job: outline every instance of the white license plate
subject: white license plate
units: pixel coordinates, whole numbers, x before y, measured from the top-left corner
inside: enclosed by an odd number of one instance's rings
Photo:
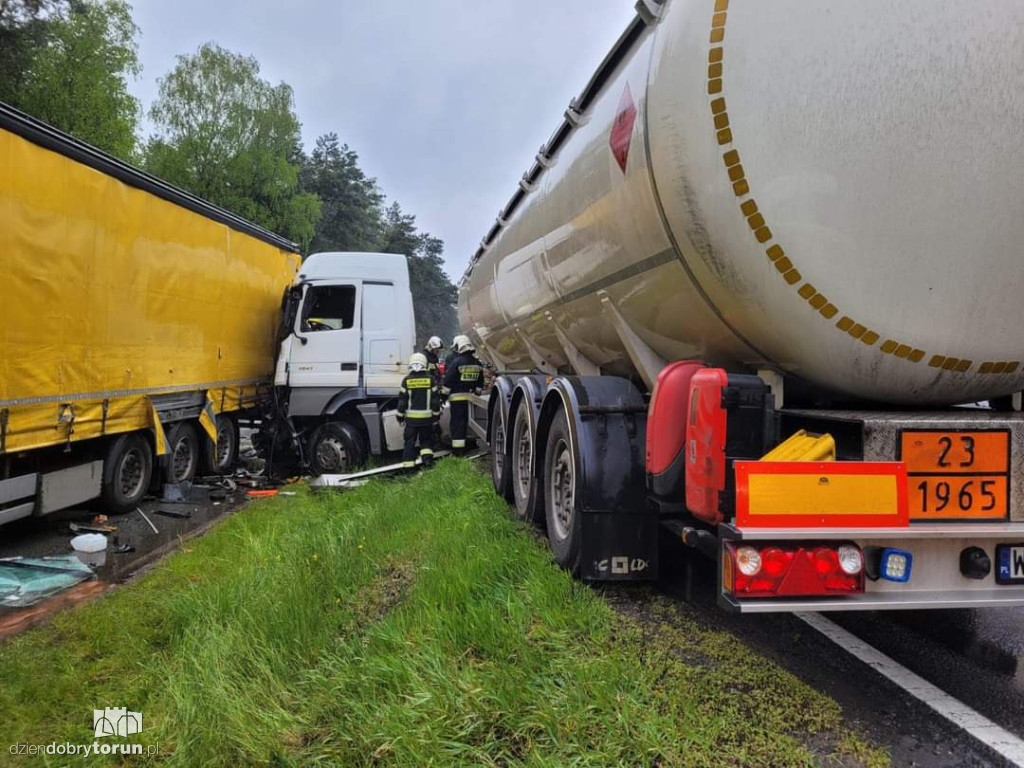
[[[997,561],[996,581],[1000,584],[1024,584],[1024,543],[1015,545],[998,545],[996,549]]]

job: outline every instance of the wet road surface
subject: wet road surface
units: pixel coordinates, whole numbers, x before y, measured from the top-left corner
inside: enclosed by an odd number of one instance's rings
[[[950,766],[1002,766],[1010,764],[863,663],[848,654],[799,619],[789,615],[740,615],[724,613],[715,603],[716,575],[709,561],[673,541],[666,541],[661,551],[662,577],[657,588],[694,607],[709,624],[729,630],[807,683],[831,696],[842,706],[848,719],[872,740],[888,748],[895,766],[945,767]],[[823,615],[1012,733],[1024,737],[1024,633],[1024,609],[982,610],[968,611],[873,612],[829,613]],[[689,592],[685,589],[686,563],[692,563],[693,585]]]

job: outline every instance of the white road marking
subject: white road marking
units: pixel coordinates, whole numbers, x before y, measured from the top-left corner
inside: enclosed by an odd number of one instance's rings
[[[908,693],[1015,765],[1024,767],[1024,741],[958,700],[954,698],[843,628],[818,613],[798,613],[793,614]]]

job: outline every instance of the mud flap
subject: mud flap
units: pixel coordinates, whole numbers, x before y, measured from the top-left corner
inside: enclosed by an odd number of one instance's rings
[[[647,581],[656,579],[658,575],[658,542],[659,530],[657,513],[643,504],[643,509],[634,511],[600,512],[585,513],[582,517],[582,551],[580,557],[580,576],[587,581]]]
[[[547,429],[560,408],[569,415],[569,426],[577,468],[576,501],[580,524],[580,544],[576,571],[581,578],[592,581],[639,581],[657,579],[658,537],[658,513],[647,501],[645,470],[645,446],[647,407],[641,394],[629,380],[611,376],[589,377],[560,377],[551,384],[543,402],[537,441],[540,446],[547,444]]]

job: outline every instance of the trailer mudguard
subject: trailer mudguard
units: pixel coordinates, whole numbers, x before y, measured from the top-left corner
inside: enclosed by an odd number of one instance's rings
[[[587,580],[649,580],[657,577],[658,519],[655,509],[646,502],[645,454],[647,406],[639,390],[627,379],[609,376],[582,377],[560,377],[551,382],[542,403],[537,433],[537,446],[546,446],[551,425],[560,410],[566,411],[576,470],[577,509],[582,521],[582,542],[578,575]],[[543,448],[535,452],[534,476],[541,479],[544,469]]]

